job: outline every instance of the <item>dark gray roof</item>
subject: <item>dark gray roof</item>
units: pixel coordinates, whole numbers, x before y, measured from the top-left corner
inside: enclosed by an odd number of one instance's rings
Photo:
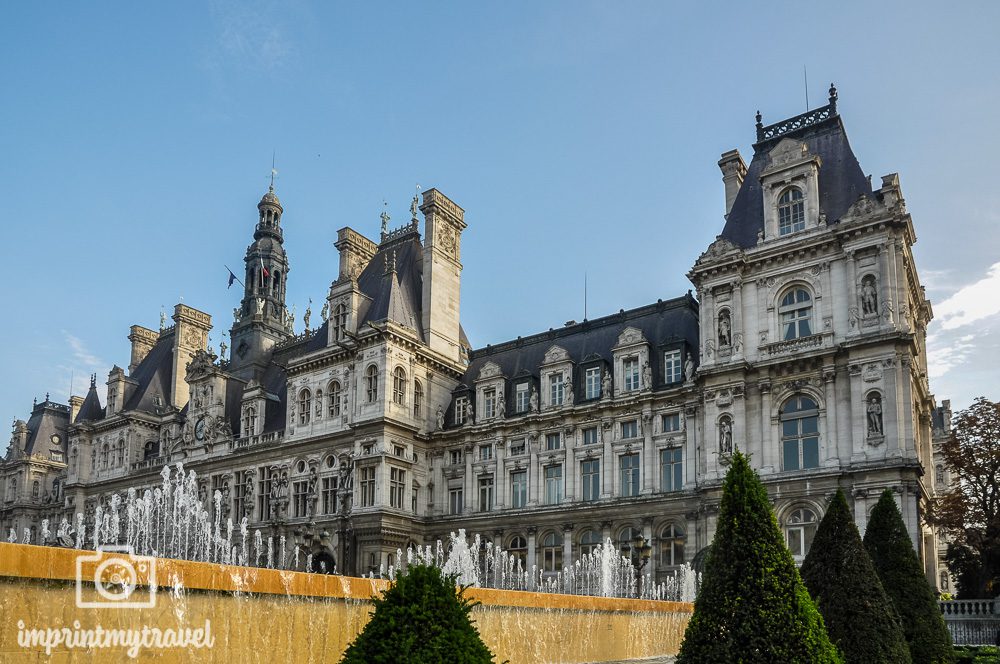
[[[92,383],[87,395],[84,400],[76,417],[74,423],[89,421],[94,421],[103,419],[105,414],[105,409],[101,406],[100,399],[96,386]]]
[[[129,377],[135,384],[123,410],[138,410],[156,414],[161,414],[166,406],[171,403],[171,381],[173,370],[173,334],[167,334],[160,337],[154,346],[133,371]],[[159,396],[159,404],[156,403]]]
[[[422,296],[422,260],[423,250],[419,234],[415,229],[411,232],[404,234],[397,239],[381,244],[375,255],[358,277],[359,289],[371,299],[371,304],[361,318],[359,328],[368,322],[390,320],[415,330],[423,340],[421,304]],[[394,262],[395,271],[386,269]]]
[[[684,296],[596,319],[472,351],[470,355],[470,363],[461,381],[456,394],[472,387],[484,365],[490,362],[497,364],[508,379],[528,377],[538,379],[545,353],[553,346],[559,346],[567,351],[572,361],[578,365],[593,362],[610,363],[613,359],[612,349],[616,346],[620,335],[628,327],[639,329],[653,348],[651,355],[654,385],[663,387],[663,355],[656,351],[676,348],[693,357],[696,363],[699,338],[699,304],[689,295]],[[582,396],[581,375],[574,375],[575,392],[579,401]],[[506,403],[509,409],[513,407],[509,392],[511,387],[508,381]],[[447,419],[450,425],[453,421],[450,407]]]
[[[741,187],[734,202],[721,236],[741,247],[748,248],[756,245],[758,233],[764,228],[763,202],[760,175],[769,163],[768,153],[783,139],[790,138],[806,142],[810,154],[820,156],[822,163],[819,172],[820,212],[826,214],[828,224],[834,224],[862,194],[871,195],[872,191],[870,182],[863,172],[851,148],[840,116],[835,114],[826,120],[784,133],[754,145],[754,154]]]
[[[69,424],[69,406],[52,402],[47,399],[33,408],[31,416],[27,423],[29,434],[25,452],[29,454],[37,454],[47,456],[51,450],[57,450],[65,454],[67,448],[66,431]],[[51,439],[55,434],[59,434],[59,443],[53,443]]]

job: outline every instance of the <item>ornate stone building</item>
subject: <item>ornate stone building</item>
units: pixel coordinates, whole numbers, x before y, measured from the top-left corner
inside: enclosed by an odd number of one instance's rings
[[[767,127],[760,120],[749,166],[735,149],[721,156],[727,215],[722,232],[687,273],[698,292],[473,351],[460,325],[461,238],[466,226],[462,209],[434,188],[413,201],[411,222],[390,232],[385,216],[378,243],[347,227],[337,233],[341,264],[316,328],[295,336],[284,298],[290,266],[283,247],[282,207],[272,188],[258,204],[258,223],[246,254],[245,291],[230,331],[231,359],[205,348],[212,318],[186,305],[176,306],[173,326],[155,330],[132,326],[129,370],[111,369],[103,407],[94,381],[86,397],[38,404],[27,422],[18,422],[4,463],[0,526],[37,537],[40,520],[89,512],[115,491],[158,485],[163,464],[181,461],[200,476],[207,504],[218,491],[220,515],[296,542],[321,567],[360,574],[392,561],[398,547],[435,540],[458,528],[479,533],[548,573],[557,571],[607,537],[626,546],[640,534],[654,549],[647,571],[660,576],[682,562],[696,561],[712,540],[727,457],[736,447],[747,452],[767,487],[795,558],[804,557],[828,500],[838,486],[847,490],[861,530],[884,487],[892,488],[930,578],[939,583],[938,541],[919,515],[934,491],[932,416],[936,407],[927,382],[925,336],[932,314],[910,252],[916,238],[895,173],[873,188],[850,148],[832,87],[828,105]]]

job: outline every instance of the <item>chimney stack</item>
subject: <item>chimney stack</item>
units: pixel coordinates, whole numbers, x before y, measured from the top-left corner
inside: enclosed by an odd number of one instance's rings
[[[728,217],[747,172],[746,165],[737,149],[733,149],[723,154],[718,163],[723,175],[723,179],[725,187],[726,207],[725,217]]]
[[[84,402],[84,397],[76,396],[70,396],[69,400],[70,412],[70,423],[74,423]]]
[[[133,325],[130,329],[130,333],[128,337],[131,343],[131,358],[128,370],[130,376],[136,367],[146,356],[155,344],[159,336],[159,333],[139,325]]]
[[[423,204],[419,207],[425,216],[424,246],[422,262],[422,325],[429,347],[456,362],[461,361],[459,308],[460,304],[460,280],[462,268],[460,260],[461,234],[466,227],[464,220],[464,210],[435,188],[423,192]]]

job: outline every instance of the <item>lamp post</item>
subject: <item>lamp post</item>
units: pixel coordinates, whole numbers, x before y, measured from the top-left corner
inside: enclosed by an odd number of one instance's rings
[[[623,542],[620,547],[620,551],[623,557],[630,561],[636,573],[636,592],[639,593],[639,582],[642,571],[648,563],[650,559],[652,551],[652,547],[648,541],[640,534],[636,533],[631,541]]]

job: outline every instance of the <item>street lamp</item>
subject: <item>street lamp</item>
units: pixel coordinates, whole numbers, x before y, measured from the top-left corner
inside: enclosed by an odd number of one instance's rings
[[[629,560],[636,571],[637,577],[637,581],[642,570],[648,563],[650,559],[652,551],[652,547],[646,539],[640,534],[636,532],[631,541],[622,542],[620,549],[622,556]]]

